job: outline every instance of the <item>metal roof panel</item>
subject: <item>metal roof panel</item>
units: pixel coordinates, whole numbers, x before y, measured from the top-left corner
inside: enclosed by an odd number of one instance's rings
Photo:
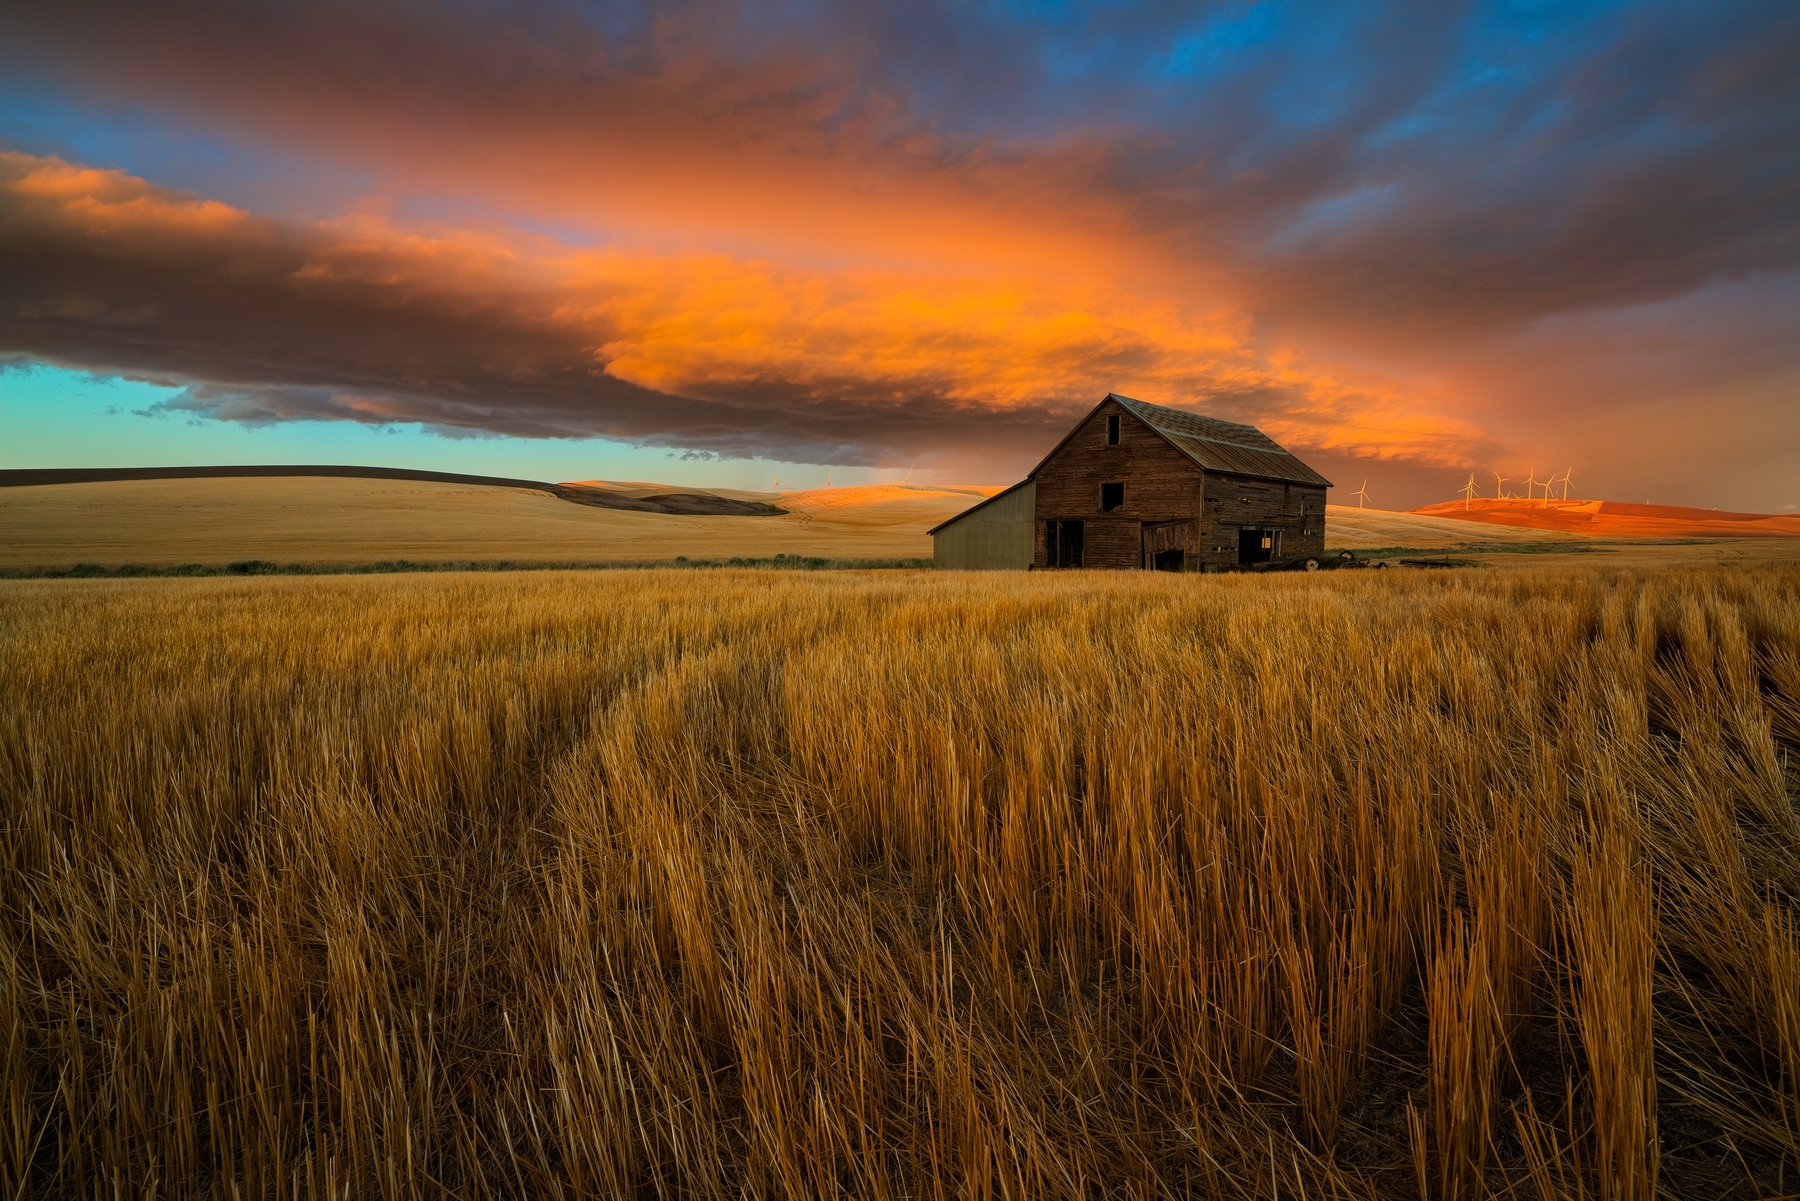
[[[1272,439],[1255,428],[1110,393],[1110,397],[1139,418],[1205,470],[1324,487],[1332,484]]]

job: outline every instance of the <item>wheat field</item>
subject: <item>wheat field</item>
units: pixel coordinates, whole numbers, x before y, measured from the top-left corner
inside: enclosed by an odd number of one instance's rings
[[[1800,1172],[1800,568],[1706,570],[1327,573],[1313,576],[705,572],[14,582],[0,584],[0,1015],[0,1197],[1519,1197],[1796,1196]]]

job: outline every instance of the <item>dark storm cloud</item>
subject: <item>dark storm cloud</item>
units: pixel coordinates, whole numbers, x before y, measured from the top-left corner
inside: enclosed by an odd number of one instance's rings
[[[1722,276],[1800,266],[1800,8],[1785,3],[1492,6],[1401,3],[1330,8],[1315,5],[945,6],[910,4],[433,5],[155,6],[78,2],[34,7],[9,17],[14,68],[72,72],[92,91],[176,106],[200,119],[417,158],[471,153],[503,142],[561,145],[568,161],[516,164],[540,191],[622,186],[620,151],[731,156],[746,173],[775,162],[836,189],[828,164],[853,162],[855,179],[945,173],[998,205],[1039,202],[1115,237],[1153,241],[1207,264],[1226,262],[1257,305],[1279,314],[1479,327],[1576,309],[1662,299]]]
[[[28,356],[83,369],[187,386],[157,409],[252,424],[299,420],[344,420],[372,424],[415,423],[439,429],[538,438],[606,437],[741,455],[850,464],[917,457],[934,443],[929,431],[963,408],[934,395],[857,394],[810,385],[734,383],[717,399],[696,399],[640,387],[608,375],[595,349],[609,331],[558,315],[575,289],[548,286],[487,245],[393,237],[371,228],[303,228],[145,185],[129,177],[13,155],[0,162],[0,356]],[[1054,419],[1040,406],[987,417],[973,440],[976,451],[1052,427]]]
[[[1480,46],[1400,120],[1360,131],[1355,152],[1316,197],[1285,220],[1253,257],[1259,289],[1288,311],[1328,312],[1353,306],[1371,318],[1450,328],[1527,321],[1555,313],[1659,301],[1726,279],[1800,267],[1800,9],[1789,6],[1655,8],[1637,5],[1600,24],[1607,39],[1560,46],[1495,39]]]

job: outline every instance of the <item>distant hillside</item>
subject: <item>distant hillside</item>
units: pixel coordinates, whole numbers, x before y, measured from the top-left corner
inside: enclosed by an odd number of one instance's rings
[[[0,487],[170,479],[207,479],[304,476],[418,481],[522,488],[550,492],[558,486],[542,481],[378,466],[294,464],[286,465],[225,465],[128,467],[0,469]]]
[[[1466,504],[1458,499],[1411,510],[1417,515],[1509,527],[1618,538],[1721,537],[1800,537],[1800,516],[1744,513],[1682,507],[1589,500],[1474,499]]]
[[[661,485],[610,485],[600,480],[565,484],[514,478],[361,465],[246,465],[113,468],[0,469],[0,487],[29,487],[64,484],[159,480],[312,477],[409,481],[524,489],[543,492],[574,503],[602,508],[684,515],[729,516],[778,516],[787,511],[774,504],[721,495],[706,489],[684,490]]]
[[[774,494],[599,481],[552,485],[524,481],[476,482],[311,472],[229,474],[213,469],[202,475],[38,483],[14,480],[0,490],[0,569],[64,568],[79,563],[167,566],[255,559],[304,564],[352,564],[405,559],[415,561],[631,562],[795,555],[842,559],[923,559],[933,552],[928,530],[998,489],[887,485]]]

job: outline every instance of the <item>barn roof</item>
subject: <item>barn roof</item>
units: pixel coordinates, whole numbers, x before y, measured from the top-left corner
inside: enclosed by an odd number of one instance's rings
[[[1144,422],[1204,470],[1324,487],[1332,487],[1331,483],[1257,428],[1109,393],[1108,397]]]

